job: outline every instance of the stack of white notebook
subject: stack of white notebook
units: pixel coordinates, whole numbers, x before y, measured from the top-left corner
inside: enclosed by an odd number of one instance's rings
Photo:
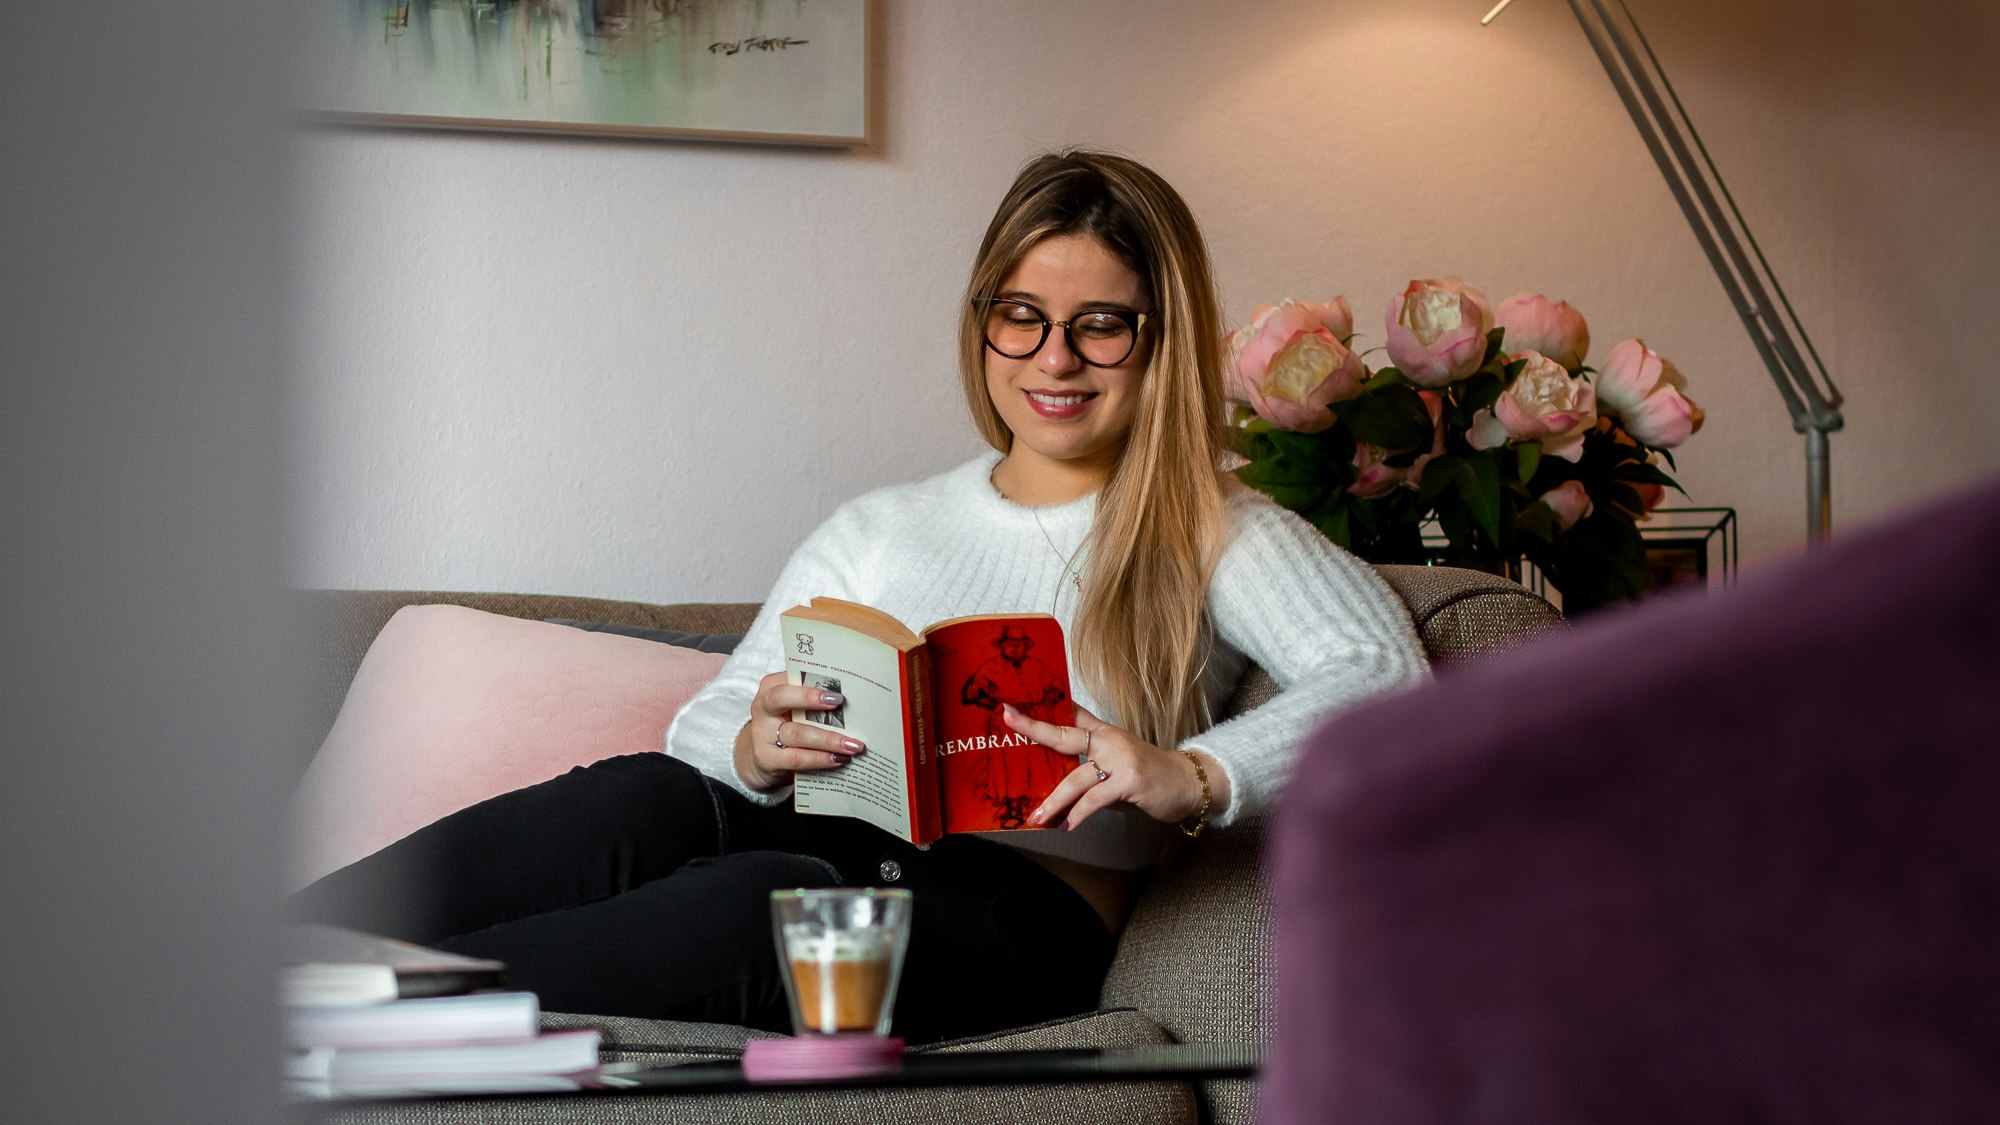
[[[382,983],[359,970],[372,962],[301,961],[286,970],[287,1074],[300,1094],[367,1096],[501,1089],[523,1091],[573,1088],[598,1065],[599,1033],[592,1029],[541,1033],[537,997],[529,992],[481,991],[457,995],[415,995],[438,987],[434,976],[420,980],[403,965],[398,974],[402,987],[384,994]],[[452,967],[466,980],[466,966]],[[381,941],[354,934],[357,941]]]

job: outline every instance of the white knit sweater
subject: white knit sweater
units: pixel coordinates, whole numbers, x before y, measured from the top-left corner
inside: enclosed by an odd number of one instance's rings
[[[733,768],[733,746],[761,677],[783,668],[776,615],[818,595],[875,605],[917,631],[939,620],[974,613],[1051,612],[1070,630],[1078,593],[1063,572],[1092,525],[1095,495],[1042,509],[1019,506],[1000,495],[990,480],[1000,455],[990,452],[936,478],[873,491],[842,506],[795,551],[742,642],[717,675],[680,710],[666,733],[666,750],[767,805],[786,799],[790,788],[764,794],[748,789]],[[1334,546],[1303,520],[1256,491],[1228,482],[1229,539],[1209,586],[1209,612],[1219,641],[1202,683],[1212,713],[1227,702],[1249,659],[1264,667],[1282,690],[1276,698],[1183,743],[1211,755],[1228,774],[1231,802],[1210,821],[1217,828],[1270,807],[1281,788],[1301,739],[1327,715],[1369,696],[1428,675],[1423,651],[1399,599],[1366,564]],[[1073,833],[1054,830],[992,834],[1003,843],[1108,867],[1134,870],[1152,864],[1165,837],[1163,827],[1139,812],[1106,809]],[[1110,723],[1119,718],[1073,677],[1072,690],[1078,703]]]

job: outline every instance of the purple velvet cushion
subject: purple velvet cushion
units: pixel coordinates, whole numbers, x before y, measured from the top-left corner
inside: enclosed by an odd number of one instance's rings
[[[1665,598],[1335,720],[1309,742],[1276,823],[1277,1027],[1264,1094],[1267,1120],[1399,1123],[2000,1121],[2000,487],[1989,485],[1885,526],[1849,533],[1827,551],[1767,567],[1726,592]]]

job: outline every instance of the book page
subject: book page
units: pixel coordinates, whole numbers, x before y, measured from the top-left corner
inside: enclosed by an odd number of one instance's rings
[[[793,721],[836,731],[862,741],[868,749],[841,767],[795,774],[795,808],[802,813],[855,816],[908,840],[912,835],[904,741],[904,714],[900,688],[899,653],[895,648],[844,626],[788,615],[780,618],[788,682],[840,692],[846,702],[836,711],[793,711]]]
[[[989,615],[943,622],[927,630],[946,833],[1026,829],[1026,818],[1077,765],[1078,759],[1049,750],[1007,727],[1000,713],[1001,704],[1012,704],[1031,717],[1060,725],[1074,725],[1075,715],[1061,623],[1049,615]]]

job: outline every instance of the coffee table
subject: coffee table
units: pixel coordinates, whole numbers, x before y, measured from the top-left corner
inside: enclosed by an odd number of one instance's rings
[[[1255,1076],[1261,1055],[1255,1046],[1168,1045],[1142,1047],[940,1052],[912,1051],[898,1070],[862,1077],[828,1080],[749,1081],[737,1059],[706,1060],[664,1065],[607,1064],[593,1075],[575,1077],[572,1089],[527,1088],[500,1078],[491,1089],[456,1088],[447,1093],[357,1097],[339,1096],[312,1098],[308,1102],[332,1109],[371,1105],[519,1097],[524,1095],[573,1097],[690,1094],[776,1090],[796,1090],[1201,1080]]]

